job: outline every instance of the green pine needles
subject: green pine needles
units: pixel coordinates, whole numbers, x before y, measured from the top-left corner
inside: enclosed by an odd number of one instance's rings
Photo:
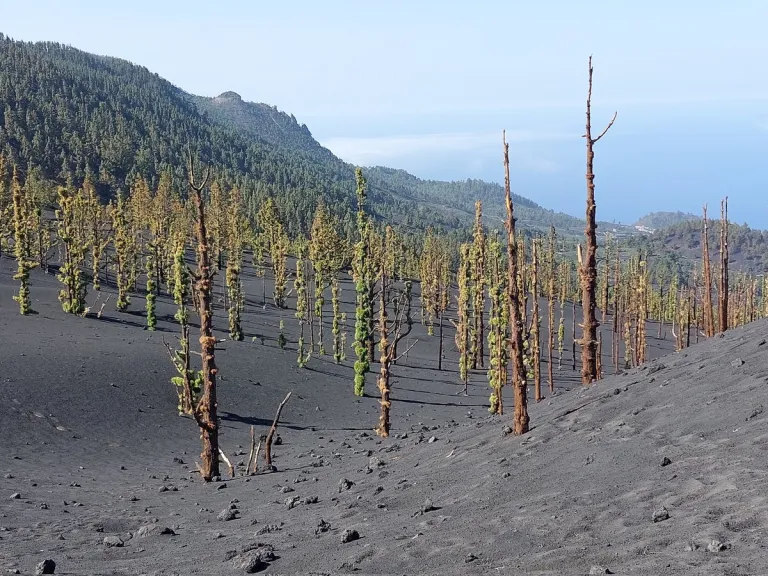
[[[157,288],[155,279],[157,272],[157,264],[156,249],[154,245],[150,245],[150,251],[146,258],[146,275],[147,279],[146,284],[146,320],[147,330],[152,331],[156,330],[157,320],[155,311],[156,307]]]
[[[502,391],[507,382],[507,370],[508,360],[507,351],[508,329],[508,308],[506,296],[506,265],[503,258],[502,247],[497,235],[493,235],[489,239],[487,247],[488,259],[488,289],[490,302],[488,342],[489,356],[488,381],[491,389],[489,413],[503,415],[503,408]]]
[[[354,365],[354,393],[358,396],[363,396],[365,387],[365,374],[370,370],[369,343],[372,337],[370,326],[373,315],[373,305],[370,295],[370,289],[374,279],[371,270],[374,266],[371,256],[369,242],[369,229],[370,225],[365,210],[367,184],[361,169],[357,167],[356,172],[358,207],[357,221],[360,238],[355,247],[353,267],[356,295],[355,331],[354,348],[357,358]]]
[[[14,167],[12,187],[13,221],[14,229],[14,251],[17,263],[17,273],[12,277],[20,282],[18,295],[13,297],[19,304],[21,315],[29,315],[32,311],[29,284],[29,271],[36,265],[31,260],[30,233],[30,206],[23,189],[19,182],[17,172]]]
[[[56,212],[58,223],[58,234],[63,250],[63,256],[61,268],[57,277],[63,286],[59,293],[59,299],[65,312],[82,316],[86,310],[86,302],[87,286],[86,279],[82,271],[89,245],[85,238],[81,237],[78,221],[83,213],[83,199],[81,194],[73,194],[68,188],[60,187],[58,192],[59,196],[59,208]]]
[[[309,355],[305,350],[304,327],[307,320],[307,295],[305,274],[306,260],[306,242],[303,240],[298,240],[296,247],[297,258],[296,261],[296,275],[294,283],[294,288],[296,292],[297,302],[295,315],[298,320],[300,328],[300,333],[298,342],[297,363],[299,367],[303,368],[309,359]]]
[[[113,233],[114,254],[116,265],[116,281],[118,293],[116,303],[116,309],[120,312],[126,311],[130,303],[130,274],[132,254],[132,247],[135,242],[129,225],[128,214],[125,197],[118,192],[117,203],[110,205],[110,216],[112,221]]]

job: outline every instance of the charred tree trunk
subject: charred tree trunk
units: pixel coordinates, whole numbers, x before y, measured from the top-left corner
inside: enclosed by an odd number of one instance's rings
[[[609,124],[597,138],[592,138],[591,125],[591,103],[593,70],[591,55],[589,61],[589,84],[586,108],[586,185],[587,189],[585,238],[586,242],[586,253],[580,268],[580,277],[582,292],[582,309],[583,314],[581,343],[582,353],[582,365],[581,370],[582,384],[588,385],[597,378],[596,354],[597,342],[596,333],[599,325],[595,316],[595,296],[597,275],[596,264],[597,239],[596,234],[596,214],[594,172],[594,145],[603,137],[613,124],[616,118],[616,113]]]
[[[509,147],[504,133],[503,138],[504,156],[507,247],[508,284],[507,291],[511,335],[510,340],[510,357],[512,361],[512,381],[514,393],[514,403],[513,434],[520,435],[527,433],[529,429],[529,417],[527,409],[527,396],[525,367],[523,360],[523,333],[524,327],[520,317],[520,296],[518,288],[518,265],[517,242],[515,230],[515,221],[510,182],[509,163]]]
[[[538,276],[538,242],[535,238],[532,243],[532,261],[531,265],[532,277],[532,297],[533,299],[531,339],[532,337],[532,351],[535,399],[537,403],[542,400],[541,388],[540,328],[540,321],[539,300],[538,295],[539,291]]]
[[[720,332],[725,332],[728,328],[729,279],[729,273],[728,269],[729,265],[728,240],[728,217],[727,196],[721,203],[721,219],[720,242],[720,275],[719,298],[719,322]]]
[[[197,258],[197,270],[194,276],[194,294],[200,319],[200,350],[202,362],[203,389],[194,415],[201,432],[202,449],[200,473],[207,483],[219,474],[219,454],[217,404],[215,349],[216,339],[213,335],[213,319],[212,308],[214,271],[211,266],[211,258],[202,192],[208,181],[210,172],[207,168],[203,179],[199,183],[195,177],[191,153],[188,159],[189,183],[196,212]]]
[[[704,308],[704,330],[707,337],[710,338],[714,336],[714,326],[712,296],[712,281],[709,250],[708,221],[707,216],[707,205],[705,204],[703,208],[703,224],[702,239],[703,261],[703,289],[704,291],[702,304]]]

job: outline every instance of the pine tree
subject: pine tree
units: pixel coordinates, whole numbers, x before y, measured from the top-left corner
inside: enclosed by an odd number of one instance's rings
[[[464,387],[463,394],[468,395],[468,382],[471,363],[472,334],[471,329],[471,294],[472,272],[471,244],[462,244],[460,248],[460,262],[457,277],[458,290],[457,303],[457,309],[458,321],[456,325],[456,342],[459,353],[459,375]]]
[[[30,202],[19,180],[17,170],[13,167],[12,192],[13,220],[14,234],[14,252],[18,269],[12,279],[20,281],[18,294],[12,298],[19,303],[20,315],[26,315],[32,313],[29,283],[29,272],[35,265],[31,258],[31,225]]]
[[[371,231],[371,225],[365,212],[367,185],[361,169],[357,167],[356,174],[358,207],[357,222],[359,239],[355,247],[353,266],[353,274],[357,299],[356,304],[356,315],[354,347],[357,359],[354,365],[354,391],[357,396],[364,396],[365,375],[369,370],[372,358],[371,347],[373,336],[371,328],[373,317],[373,303],[372,298],[375,281],[374,272],[375,262],[372,256],[370,243]]]
[[[498,236],[494,234],[490,236],[487,247],[487,255],[488,263],[487,276],[490,305],[488,339],[489,361],[488,375],[489,385],[492,391],[489,399],[490,405],[489,411],[493,414],[503,415],[503,400],[502,391],[507,382],[507,370],[508,308],[506,300],[506,288],[502,247]]]
[[[300,367],[304,367],[309,357],[305,350],[304,328],[307,318],[306,287],[305,273],[306,261],[306,253],[307,249],[305,240],[301,239],[296,244],[296,272],[294,286],[297,298],[296,317],[298,319],[300,328],[300,334],[298,342],[298,351],[297,362]]]
[[[195,229],[197,241],[197,270],[194,276],[193,294],[196,300],[196,307],[200,320],[200,353],[202,361],[201,379],[202,387],[198,403],[193,408],[193,415],[200,429],[202,445],[200,473],[205,482],[209,482],[219,474],[219,425],[217,413],[217,381],[218,369],[215,362],[215,351],[216,339],[213,333],[213,282],[214,272],[211,266],[211,254],[205,216],[203,193],[209,178],[208,169],[200,182],[196,180],[191,153],[188,159],[188,171],[190,192],[195,208]]]
[[[531,339],[531,359],[533,366],[534,389],[535,393],[535,401],[540,402],[543,398],[541,393],[540,348],[540,325],[541,323],[539,309],[539,257],[538,259],[540,239],[535,238],[532,243],[532,258],[531,267],[532,297],[533,301]]]
[[[135,241],[130,224],[128,211],[125,198],[122,194],[118,193],[116,203],[110,205],[110,217],[112,221],[114,250],[116,267],[116,281],[118,293],[116,303],[116,309],[121,312],[125,311],[131,302],[129,294],[130,286],[129,269],[134,258],[135,248]]]
[[[325,291],[332,282],[334,275],[345,265],[347,248],[344,241],[337,232],[338,225],[327,211],[323,203],[320,203],[317,208],[311,229],[311,236],[309,246],[309,255],[314,270],[315,290],[315,305],[314,312],[318,320],[319,331],[318,336],[318,354],[325,355],[324,338],[324,317]]]
[[[179,403],[178,407],[180,415],[193,415],[193,407],[197,406],[202,386],[202,372],[192,370],[190,362],[189,321],[189,311],[187,305],[189,295],[190,281],[185,258],[185,243],[184,236],[180,233],[175,236],[174,244],[172,276],[172,295],[177,307],[177,311],[174,317],[179,322],[181,334],[179,339],[180,349],[173,353],[172,358],[179,375],[171,379],[176,387],[179,398]]]
[[[484,321],[485,299],[485,265],[486,239],[482,221],[482,202],[478,200],[475,204],[476,213],[472,251],[472,333],[473,339],[471,349],[471,360],[473,369],[477,369],[478,365],[484,368]]]
[[[589,61],[589,85],[586,109],[586,130],[585,134],[586,144],[587,169],[586,174],[587,197],[585,238],[586,242],[586,253],[579,270],[581,280],[583,317],[582,324],[582,335],[580,341],[582,349],[582,383],[587,385],[597,379],[596,356],[598,322],[595,315],[596,265],[597,239],[596,234],[596,215],[594,173],[593,167],[594,155],[593,146],[603,137],[613,124],[616,118],[616,114],[600,135],[593,139],[591,129],[591,103],[593,70],[591,55]]]
[[[100,279],[101,273],[102,255],[109,242],[107,235],[103,208],[98,197],[95,186],[92,180],[92,175],[89,170],[86,175],[83,185],[83,191],[86,202],[88,218],[88,231],[90,238],[92,286],[94,291],[100,291]]]
[[[550,232],[548,250],[548,275],[547,279],[548,285],[547,293],[548,301],[548,339],[547,343],[548,355],[548,380],[550,393],[554,393],[554,385],[553,366],[554,362],[553,351],[555,339],[555,309],[556,287],[556,270],[557,266],[556,257],[556,251],[557,239],[555,227],[551,225]]]
[[[149,252],[146,257],[145,261],[146,283],[146,294],[145,305],[147,330],[152,331],[156,330],[157,320],[155,311],[156,307],[157,288],[156,283],[157,252],[154,244],[149,244]]]
[[[379,358],[380,370],[377,383],[380,394],[380,413],[379,424],[375,430],[380,437],[389,437],[390,421],[391,366],[396,357],[397,343],[408,335],[412,329],[411,310],[411,301],[412,287],[410,281],[405,281],[401,289],[395,287],[395,258],[397,251],[397,239],[391,227],[387,225],[383,242],[378,275],[380,279],[379,300],[379,322],[378,320],[380,354]]]
[[[728,329],[729,281],[729,262],[728,239],[728,197],[721,201],[720,249],[720,278],[718,294],[719,310],[719,322],[720,332],[724,332]]]
[[[527,408],[527,392],[525,378],[525,369],[523,361],[523,339],[524,323],[520,316],[520,295],[518,287],[518,243],[516,237],[514,207],[512,200],[509,167],[509,147],[504,135],[503,140],[504,156],[506,220],[507,242],[507,301],[509,308],[509,319],[511,335],[510,342],[510,357],[512,361],[512,382],[514,393],[514,405],[513,434],[520,435],[527,433],[529,429],[529,418]]]
[[[342,317],[340,309],[341,299],[341,290],[337,275],[334,274],[331,285],[332,305],[332,312],[333,316],[332,321],[333,349],[335,363],[339,364],[343,360],[344,350],[341,333],[341,319]]]
[[[273,198],[269,198],[261,207],[257,216],[257,221],[261,229],[264,240],[264,244],[269,252],[274,274],[274,282],[273,299],[276,307],[281,308],[285,307],[285,289],[287,281],[287,252],[289,241]]]
[[[86,306],[87,283],[82,270],[84,265],[89,245],[84,233],[85,209],[85,203],[82,193],[73,193],[69,188],[59,187],[59,208],[56,212],[58,224],[58,235],[63,251],[62,263],[58,277],[59,281],[64,285],[59,294],[59,299],[65,312],[80,315],[85,314]]]
[[[228,211],[226,225],[227,261],[225,278],[229,303],[228,314],[230,339],[240,342],[243,338],[241,319],[244,303],[241,275],[241,270],[247,222],[245,216],[242,196],[238,188],[232,188],[229,193],[228,202]]]

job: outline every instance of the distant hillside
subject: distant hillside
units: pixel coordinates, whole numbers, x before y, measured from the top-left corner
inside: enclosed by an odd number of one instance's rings
[[[665,228],[685,222],[701,220],[699,216],[689,213],[679,212],[681,211],[671,212],[660,211],[658,212],[652,212],[642,217],[635,222],[633,226],[638,226],[654,230]]]
[[[701,243],[702,227],[701,221],[686,221],[675,225],[658,230],[652,235],[638,235],[627,240],[627,248],[632,249],[640,249],[652,255],[657,262],[665,261],[684,274],[696,267],[701,269],[702,249]],[[745,225],[730,224],[728,244],[731,269],[735,271],[747,271],[753,274],[764,274],[768,268],[768,231],[754,230]],[[709,247],[713,265],[718,262],[720,225],[719,221],[712,221],[709,227]]]

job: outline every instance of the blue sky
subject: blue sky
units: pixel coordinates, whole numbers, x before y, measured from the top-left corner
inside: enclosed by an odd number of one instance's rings
[[[583,213],[583,132],[587,56],[595,55],[594,123],[601,126],[618,109],[618,122],[596,150],[598,217],[629,222],[649,210],[699,210],[705,201],[714,206],[728,193],[734,220],[768,229],[767,161],[768,143],[768,76],[764,72],[768,46],[764,39],[764,23],[768,21],[768,2],[744,0],[730,2],[587,0],[438,2],[433,0],[372,2],[338,0],[277,2],[136,1],[128,3],[29,0],[5,6],[0,31],[20,40],[56,40],[88,51],[122,57],[145,66],[188,91],[209,96],[233,89],[247,100],[271,103],[305,121],[317,138],[343,158],[356,163],[391,165],[434,179],[480,178],[501,181],[499,134],[504,127],[510,134],[514,189],[546,206],[575,214]]]

